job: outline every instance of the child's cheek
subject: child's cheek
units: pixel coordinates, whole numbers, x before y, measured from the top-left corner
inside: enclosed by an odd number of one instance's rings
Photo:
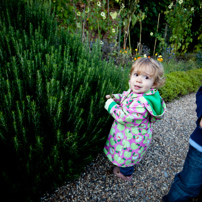
[[[131,90],[132,85],[131,84],[131,80],[129,80],[129,86]]]

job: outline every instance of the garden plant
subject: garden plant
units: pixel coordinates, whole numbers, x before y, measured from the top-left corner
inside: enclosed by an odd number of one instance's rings
[[[67,30],[58,28],[53,16],[51,16],[51,10],[49,5],[42,7],[36,2],[25,3],[21,1],[5,1],[1,7],[0,62],[1,66],[0,73],[0,81],[1,89],[0,96],[1,100],[0,109],[0,143],[1,157],[3,164],[1,167],[2,186],[6,189],[3,191],[9,191],[10,196],[19,197],[22,201],[22,196],[29,197],[33,199],[34,195],[40,194],[49,188],[68,179],[75,178],[81,171],[83,165],[90,162],[100,149],[105,138],[104,134],[107,132],[111,124],[110,117],[106,117],[103,109],[105,92],[115,92],[124,87],[120,68],[116,68],[111,62],[101,61],[101,53],[99,44],[95,44],[91,50],[89,44],[83,44],[78,34],[72,34]]]

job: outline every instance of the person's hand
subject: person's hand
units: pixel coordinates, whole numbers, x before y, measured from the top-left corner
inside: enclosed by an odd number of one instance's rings
[[[202,129],[202,117],[199,124]]]
[[[115,98],[113,94],[109,95],[106,95],[106,99],[112,98],[114,101]]]

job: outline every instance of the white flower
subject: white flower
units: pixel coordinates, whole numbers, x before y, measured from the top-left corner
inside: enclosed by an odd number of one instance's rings
[[[105,16],[105,13],[103,12],[101,12],[101,16]]]
[[[153,36],[153,32],[150,32],[150,36]]]
[[[100,44],[103,45],[104,44],[103,41],[100,41]]]
[[[126,7],[125,6],[122,2],[122,6],[121,7],[122,9]]]
[[[191,11],[194,12],[194,7],[193,8],[192,6]]]
[[[103,17],[104,20],[106,17],[106,16],[104,12],[101,12],[101,16]]]
[[[117,12],[110,12],[110,14],[113,20],[116,19],[117,15]]]
[[[179,4],[182,4],[183,2],[183,0],[179,0]]]
[[[115,29],[113,28],[112,27],[112,32],[115,33]]]
[[[172,2],[168,7],[170,10],[172,8],[173,4]]]
[[[98,0],[97,4],[100,8],[101,6],[101,2],[99,1]]]
[[[80,10],[77,14],[79,17],[81,14]]]
[[[145,53],[144,55],[145,59],[147,56]]]

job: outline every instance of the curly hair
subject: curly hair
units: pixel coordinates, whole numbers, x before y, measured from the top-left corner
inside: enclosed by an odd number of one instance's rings
[[[143,68],[149,67],[153,69],[153,74],[150,76],[154,77],[154,84],[155,84],[157,89],[164,85],[165,81],[164,73],[164,69],[161,63],[154,59],[150,58],[141,58],[137,60],[133,63],[133,64],[130,71],[130,77],[134,71],[135,70],[139,71],[137,72],[142,72],[143,70]]]

